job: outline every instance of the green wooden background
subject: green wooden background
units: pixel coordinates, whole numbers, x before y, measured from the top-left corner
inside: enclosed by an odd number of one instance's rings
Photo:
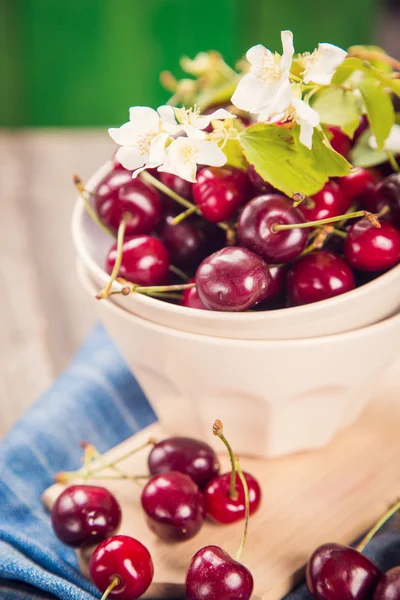
[[[39,126],[90,126],[118,124],[126,120],[128,107],[135,104],[160,105],[167,97],[158,82],[158,73],[166,68],[179,75],[177,64],[180,55],[194,56],[200,50],[215,49],[221,52],[232,65],[252,44],[260,42],[279,51],[280,47],[279,33],[281,29],[291,29],[295,35],[295,46],[298,51],[311,50],[320,41],[329,41],[345,47],[351,44],[374,42],[374,22],[376,18],[376,0],[0,0],[0,126],[22,127]]]

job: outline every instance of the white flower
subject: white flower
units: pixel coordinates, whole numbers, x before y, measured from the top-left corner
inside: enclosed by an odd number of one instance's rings
[[[318,126],[320,122],[319,114],[305,102],[299,98],[293,98],[291,103],[283,113],[275,115],[273,118],[269,119],[269,122],[278,122],[282,123],[289,122],[294,122],[300,124],[300,142],[308,148],[312,149],[312,142],[314,127]],[[262,112],[257,116],[260,121],[265,121],[265,116]]]
[[[175,115],[179,124],[176,131],[180,133],[184,132],[189,137],[198,139],[202,139],[206,138],[206,134],[203,130],[209,126],[212,120],[222,120],[236,118],[233,114],[224,109],[219,109],[208,115],[200,115],[200,110],[195,107],[194,109],[190,108],[189,109],[183,108],[175,108]]]
[[[293,40],[293,34],[289,31],[282,31],[281,36],[283,51],[282,56],[267,49],[261,45],[254,46],[248,50],[246,56],[251,65],[250,72],[242,77],[232,97],[232,103],[240,109],[253,113],[259,113],[262,107],[264,114],[272,115],[283,111],[290,105],[291,97],[289,74],[294,53]]]
[[[392,128],[388,137],[384,143],[384,149],[395,154],[400,154],[400,125],[396,124],[392,126]],[[378,146],[375,136],[371,136],[368,141],[368,145],[375,150],[379,147]]]
[[[162,106],[156,111],[148,107],[143,107],[139,106],[130,108],[129,114],[130,120],[118,128],[109,128],[109,136],[122,147],[118,149],[116,156],[117,160],[126,168],[134,171],[133,178],[144,168],[150,168],[158,166],[162,163],[165,153],[165,147],[171,134],[165,128],[175,122],[174,109],[169,106]]]
[[[171,173],[191,182],[196,182],[197,165],[200,164],[214,166],[220,166],[224,165],[226,161],[226,157],[217,144],[211,141],[202,139],[194,139],[186,137],[179,137],[170,144],[166,150],[166,157],[163,163],[158,169],[159,171]]]
[[[341,65],[347,55],[346,51],[334,45],[327,43],[320,43],[313,53],[305,53],[299,57],[300,62],[304,67],[303,79],[305,84],[312,82],[318,84],[325,85],[330,84],[336,68]]]

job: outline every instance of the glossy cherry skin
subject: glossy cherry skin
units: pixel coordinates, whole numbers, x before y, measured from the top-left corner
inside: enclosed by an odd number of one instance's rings
[[[368,119],[366,115],[362,115],[360,118],[360,121],[358,126],[353,136],[353,144],[354,144],[365,130],[369,127],[369,123]]]
[[[308,563],[306,571],[306,581],[308,590],[314,600],[371,600],[377,584],[381,576],[381,572],[373,562],[355,549],[337,544],[332,543],[321,546],[314,551]]]
[[[255,169],[254,165],[250,164],[247,172],[250,183],[260,192],[264,193],[279,193],[271,184],[266,181],[259,175]]]
[[[352,147],[351,141],[349,137],[339,128],[334,126],[328,126],[327,128],[331,135],[329,142],[334,150],[346,158],[347,158],[349,154]]]
[[[363,271],[379,271],[387,269],[396,265],[400,260],[400,233],[394,226],[389,223],[381,221],[381,228],[376,228],[366,219],[361,219],[352,225],[346,238],[344,244],[344,255],[346,260],[352,268]]]
[[[204,496],[207,514],[213,521],[224,524],[232,523],[245,518],[245,499],[243,486],[238,476],[236,479],[236,490],[238,495],[236,499],[231,499],[229,492],[230,492],[231,473],[229,472],[215,478],[209,482],[204,491]],[[257,480],[250,474],[244,473],[249,490],[250,514],[253,514],[259,507],[262,495],[260,486]]]
[[[288,300],[290,305],[302,305],[316,302],[336,296],[349,291],[355,288],[355,279],[352,270],[343,259],[331,252],[324,250],[318,250],[304,256],[294,263],[289,271],[287,281]]]
[[[171,471],[176,471],[187,474],[197,485],[201,490],[208,482],[219,474],[220,468],[219,461],[215,452],[209,445],[202,441],[187,437],[171,437],[156,444],[152,449],[148,458],[148,463],[150,474],[155,475]]]
[[[195,536],[202,527],[206,513],[203,495],[192,479],[186,474],[174,471],[170,471],[152,477],[148,482],[142,492],[141,498],[142,506],[145,512],[148,525],[157,536],[166,541],[185,541]]]
[[[168,251],[162,242],[156,238],[144,235],[142,236],[136,236],[126,239],[123,245],[123,253],[121,265],[118,276],[134,283],[144,286],[159,285],[165,283],[168,276],[170,260]],[[114,266],[117,254],[117,244],[114,244],[107,255],[105,269],[110,275]]]
[[[398,600],[400,597],[400,565],[391,569],[384,574],[380,580],[377,587],[372,600]]]
[[[161,172],[159,175],[160,181],[169,188],[181,196],[188,200],[192,200],[192,190],[193,184],[190,182],[181,178],[177,175],[165,172]]]
[[[351,200],[344,194],[340,186],[334,181],[328,181],[323,188],[309,199],[307,199],[300,204],[299,209],[306,221],[312,221],[334,217],[345,213],[349,208],[351,204]]]
[[[249,181],[246,173],[241,170],[231,167],[206,167],[198,172],[196,183],[193,184],[193,197],[195,202],[199,207],[204,217],[211,222],[220,222],[231,218],[242,205],[247,201],[249,192]]]
[[[121,520],[121,509],[116,499],[108,490],[103,487],[88,485],[74,485],[65,489],[57,499],[53,506],[51,513],[52,526],[56,535],[64,544],[74,547],[78,547],[88,541],[95,543],[112,535],[118,530]]]
[[[205,234],[197,222],[191,219],[186,219],[175,225],[171,223],[175,215],[170,213],[166,216],[165,221],[160,233],[161,239],[170,253],[171,261],[174,265],[183,267],[190,266],[197,266],[200,261],[204,258],[207,252],[207,242]]]
[[[305,219],[298,208],[294,208],[292,202],[284,196],[276,194],[267,194],[255,198],[246,205],[239,216],[238,225],[238,238],[241,245],[256,253],[268,262],[278,264],[291,261],[301,253],[307,244],[309,229],[296,228],[275,233],[271,228],[274,224],[289,224],[304,223]]]
[[[221,249],[204,260],[198,268],[195,277],[197,292],[201,300],[208,309],[220,311],[243,311],[255,305],[267,296],[272,280],[267,264],[258,256],[246,248],[232,246]]]
[[[184,290],[182,296],[181,305],[186,307],[198,309],[203,310],[209,310],[202,301],[199,296],[196,287]],[[190,280],[190,283],[194,283],[195,279],[194,278]]]
[[[250,600],[253,591],[254,583],[251,573],[245,566],[231,558],[224,550],[217,546],[206,546],[197,552],[191,561],[186,578],[185,593],[186,600]]]
[[[95,550],[89,562],[89,571],[92,581],[103,594],[116,576],[120,579],[120,583],[113,589],[107,598],[122,600],[134,600],[142,596],[151,584],[154,572],[154,568],[150,554],[146,547],[134,538],[124,535],[117,535],[109,538],[102,542]]]
[[[367,169],[360,167],[353,167],[348,175],[342,177],[337,180],[339,185],[347,199],[350,204],[359,200],[362,206],[363,199],[371,194],[374,188],[381,178],[377,170]]]
[[[102,222],[115,233],[118,229],[123,215],[128,212],[132,215],[126,226],[126,235],[146,234],[153,230],[160,221],[162,209],[160,196],[156,190],[138,179],[132,179],[132,173],[122,169],[118,169],[111,172],[100,184],[95,193],[95,209]]]
[[[381,183],[376,186],[374,193],[379,209],[386,205],[390,207],[389,220],[400,230],[400,173],[395,173],[383,179]]]

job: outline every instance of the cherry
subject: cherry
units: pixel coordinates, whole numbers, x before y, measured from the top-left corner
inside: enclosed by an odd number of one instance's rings
[[[385,573],[379,582],[373,597],[373,600],[398,600],[400,597],[400,566],[396,566],[398,567],[393,568]]]
[[[132,215],[126,224],[126,235],[146,234],[156,227],[161,217],[161,200],[157,191],[139,179],[132,179],[131,172],[116,169],[105,177],[98,187],[95,193],[95,209],[102,222],[113,232],[117,232],[124,212]]]
[[[355,269],[363,271],[380,271],[394,266],[400,261],[400,233],[392,224],[385,222],[381,222],[381,227],[375,227],[366,219],[361,219],[353,224],[350,228],[348,235],[344,243],[344,255],[347,262]]]
[[[177,175],[165,172],[161,172],[159,175],[160,181],[165,185],[181,196],[188,200],[192,200],[192,190],[193,184],[190,182],[181,178]]]
[[[307,221],[319,220],[337,216],[346,212],[349,208],[351,204],[351,200],[344,194],[340,186],[334,181],[328,181],[320,191],[308,199],[308,198],[300,204],[299,209]]]
[[[124,535],[117,535],[109,538],[102,542],[95,550],[89,562],[89,570],[90,576],[97,588],[102,592],[109,592],[103,596],[120,600],[134,600],[143,595],[150,585],[153,579],[154,569],[150,554],[146,547],[134,538]]]
[[[274,233],[272,226],[276,224],[290,224],[305,223],[304,218],[299,209],[294,207],[289,199],[282,195],[274,194],[267,194],[255,198],[246,205],[239,216],[238,225],[238,236],[240,244],[258,254],[268,262],[275,263],[283,263],[294,259],[302,252],[307,243],[309,228],[295,228]]]
[[[386,205],[390,207],[390,220],[396,227],[400,229],[400,173],[395,173],[388,176],[379,183],[376,187],[374,193],[377,202],[380,208]]]
[[[371,560],[356,550],[342,545],[330,543],[321,546],[314,551],[308,563],[306,571],[306,581],[308,590],[314,600],[370,600],[381,575],[380,570]]]
[[[74,547],[78,547],[89,540],[94,543],[104,539],[116,532],[120,525],[121,519],[121,509],[115,497],[105,488],[91,485],[74,485],[65,489],[57,499],[53,506],[51,513],[52,526],[57,537],[65,544]]]
[[[188,437],[171,437],[156,444],[150,452],[148,460],[149,470],[152,475],[155,475],[171,471],[176,471],[187,474],[201,489],[212,479],[219,474],[220,466],[217,456],[213,449],[207,443]]]
[[[246,248],[232,246],[221,249],[204,260],[197,269],[195,278],[198,294],[201,300],[208,309],[223,311],[243,311],[255,305],[267,296],[272,280],[267,264],[258,256]]]
[[[245,504],[244,489],[242,484],[238,477],[236,477],[236,498],[232,498],[230,494],[231,473],[229,472],[214,478],[209,482],[204,491],[204,496],[207,513],[212,520],[219,523],[226,524],[232,523],[245,518]],[[245,472],[244,473],[249,492],[249,510],[251,515],[258,509],[261,502],[261,489],[259,484],[253,476]]]
[[[302,305],[327,299],[349,291],[355,288],[355,281],[353,273],[351,269],[343,259],[329,251],[323,250],[318,250],[302,257],[294,263],[289,271],[287,281],[288,297],[290,305]]]
[[[361,135],[369,126],[369,122],[367,117],[364,113],[360,118],[359,124],[353,136],[353,144],[356,142]]]
[[[250,183],[259,191],[265,193],[279,193],[271,184],[266,181],[259,175],[255,169],[254,165],[249,164],[247,172]]]
[[[167,541],[183,541],[194,537],[202,527],[205,516],[205,508],[203,495],[192,479],[186,474],[174,471],[153,476],[148,482],[142,492],[141,501],[150,529],[159,537]]]
[[[185,594],[186,600],[249,600],[252,594],[254,585],[253,578],[249,570],[245,566],[231,558],[224,550],[217,546],[206,546],[197,552],[194,556],[190,564],[186,579]]]
[[[330,143],[333,149],[340,154],[346,158],[347,158],[349,154],[352,147],[351,140],[339,127],[331,126],[326,127],[330,133]]]
[[[137,284],[145,286],[164,284],[168,276],[169,268],[169,254],[166,248],[162,242],[154,237],[144,235],[129,238],[124,241],[123,246],[122,262],[119,271],[118,276]],[[106,258],[105,270],[111,275],[117,256],[117,244],[113,244]]]
[[[272,282],[267,295],[264,300],[264,302],[267,302],[281,298],[285,292],[286,286],[287,271],[285,267],[284,267],[274,265],[270,267],[270,271]]]
[[[205,257],[207,249],[207,243],[205,234],[196,221],[186,219],[174,225],[172,221],[175,215],[169,213],[166,217],[165,221],[160,233],[161,238],[170,254],[172,263],[178,266],[189,266],[196,265]]]
[[[378,171],[371,169],[367,169],[360,167],[353,167],[349,174],[338,179],[338,183],[349,203],[350,204],[358,200],[362,203],[365,196],[369,196],[380,179]]]
[[[181,305],[186,307],[205,310],[209,310],[207,308],[200,298],[196,287],[184,290],[182,296]],[[195,283],[195,278],[192,278],[188,283]]]
[[[204,217],[211,222],[219,222],[232,218],[239,207],[247,201],[249,192],[249,182],[246,173],[242,170],[227,166],[228,167],[206,167],[200,170],[197,176],[197,182],[193,184],[193,197],[195,202],[199,207]]]

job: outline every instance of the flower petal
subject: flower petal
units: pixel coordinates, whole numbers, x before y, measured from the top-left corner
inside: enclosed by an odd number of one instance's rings
[[[127,122],[118,128],[109,128],[108,132],[110,136],[117,144],[121,145],[136,145],[138,134],[136,126],[131,122]]]
[[[267,121],[278,115],[282,115],[292,102],[292,89],[288,78],[280,82],[276,89],[275,93],[272,97],[269,103],[268,103],[259,109],[258,121]]]
[[[222,120],[230,118],[236,118],[236,115],[233,114],[226,110],[221,108],[208,115],[201,115],[192,117],[191,124],[199,129],[205,129],[210,124],[212,120]]]
[[[309,56],[310,66],[304,70],[304,82],[307,83],[311,82],[324,85],[331,83],[332,78],[336,69],[344,60],[347,55],[346,51],[334,45],[327,43],[320,43],[316,52],[310,58]]]
[[[154,137],[150,144],[149,161],[153,166],[158,166],[163,163],[166,153],[166,144],[169,138],[170,137],[168,133],[161,133]]]
[[[300,120],[300,134],[299,138],[301,143],[309,149],[311,150],[312,148],[312,141],[314,129],[314,127],[307,121]]]
[[[197,139],[202,139],[206,138],[206,133],[200,129],[196,126],[191,124],[187,124],[182,126],[183,131],[185,132],[188,138]]]
[[[232,103],[238,108],[253,113],[257,113],[260,108],[268,103],[275,90],[275,84],[270,84],[266,83],[259,77],[258,77],[253,73],[248,73],[242,77],[231,99]]]
[[[199,153],[195,151],[191,153],[190,148],[194,140],[190,140],[187,138],[178,138],[171,143],[166,150],[166,157],[163,164],[158,169],[158,171],[171,173],[191,182],[196,182],[196,158]]]
[[[318,112],[316,111],[305,102],[302,100],[297,98],[293,98],[292,103],[295,109],[297,116],[301,119],[307,121],[314,127],[318,126],[320,122],[320,118]]]
[[[249,61],[251,65],[256,65],[262,63],[265,58],[271,56],[271,51],[260,44],[259,44],[252,47],[247,51],[246,56],[247,60]]]
[[[132,171],[144,165],[148,159],[148,155],[141,153],[137,147],[125,146],[121,146],[118,150],[116,154],[116,158],[122,165],[125,168]]]
[[[201,164],[213,166],[222,166],[226,163],[227,159],[226,155],[222,151],[215,142],[208,140],[198,140],[197,143],[198,153],[198,157],[197,162]]]
[[[281,32],[281,38],[283,50],[283,53],[280,65],[283,71],[289,72],[292,62],[294,53],[293,34],[290,30],[285,30]]]
[[[148,107],[140,106],[136,106],[129,109],[129,114],[130,120],[137,130],[141,132],[146,131],[158,131],[160,118],[158,113],[153,109]]]
[[[175,108],[169,105],[163,105],[159,107],[158,106],[157,112],[163,123],[163,124],[176,125],[177,125],[177,121],[175,115]]]

